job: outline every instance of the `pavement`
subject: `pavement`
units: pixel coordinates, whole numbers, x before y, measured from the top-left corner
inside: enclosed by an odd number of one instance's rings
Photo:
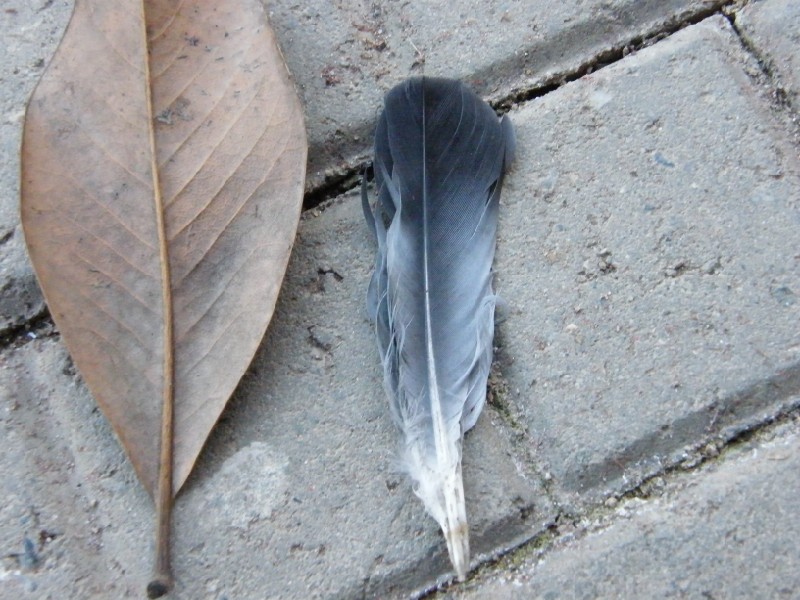
[[[281,296],[265,341],[216,427],[176,505],[174,544],[175,598],[596,598],[799,598],[800,465],[800,4],[793,0],[722,2],[679,0],[453,1],[445,11],[428,2],[386,3],[346,0],[306,5],[280,0],[266,6],[305,105],[310,147],[306,205]],[[517,160],[504,185],[495,267],[497,291],[504,299],[488,405],[464,445],[464,479],[475,570],[464,584],[453,584],[444,541],[396,465],[397,437],[387,412],[373,335],[363,303],[374,251],[354,188],[382,96],[396,82],[421,72],[421,50],[426,74],[460,77],[510,116],[517,133]],[[0,152],[0,471],[0,598],[138,598],[150,572],[153,508],[106,421],[83,384],[50,320],[26,257],[18,217],[18,151],[25,101],[58,43],[71,11],[71,2],[7,0],[0,12]]]

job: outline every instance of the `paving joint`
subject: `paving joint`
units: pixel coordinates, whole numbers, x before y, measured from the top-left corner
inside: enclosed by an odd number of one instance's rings
[[[474,568],[466,585],[451,582],[429,587],[412,596],[416,600],[449,597],[449,593],[458,585],[458,589],[470,589],[470,581],[478,583],[487,575],[496,572],[510,572],[533,557],[539,560],[549,552],[560,539],[578,540],[594,530],[592,523],[602,523],[602,529],[612,526],[619,518],[616,514],[621,504],[636,501],[646,501],[661,496],[666,486],[681,477],[694,473],[705,467],[725,461],[730,455],[752,443],[769,438],[782,427],[794,421],[800,423],[800,397],[792,406],[759,422],[738,430],[735,434],[716,445],[708,441],[698,446],[694,460],[686,459],[667,467],[657,474],[653,474],[631,489],[577,513],[560,507],[553,521],[537,534]]]
[[[660,491],[665,482],[664,478],[695,471],[707,465],[723,461],[726,456],[761,437],[770,435],[774,430],[796,419],[800,419],[800,395],[793,402],[761,420],[733,430],[727,435],[719,435],[714,438],[700,441],[687,451],[683,459],[667,465],[660,472],[647,476],[638,485],[617,495],[609,497],[604,503],[613,506],[618,502],[633,499],[646,500],[651,497],[660,495]]]
[[[520,467],[525,476],[533,478],[545,493],[546,499],[555,506],[559,505],[557,498],[553,489],[553,480],[547,471],[542,469],[535,457],[536,444],[529,444],[532,438],[529,429],[516,404],[508,400],[508,380],[502,375],[500,363],[503,363],[502,349],[496,357],[491,369],[487,395],[487,403],[502,424],[509,441],[515,459],[521,463]],[[531,510],[533,506],[525,506],[520,510]]]
[[[684,456],[676,460],[658,460],[658,469],[652,472],[646,472],[639,478],[643,481],[663,473],[667,469],[677,464],[685,463],[697,449],[720,440],[735,439],[741,430],[746,430],[751,424],[739,422],[752,417],[765,407],[783,403],[773,416],[779,415],[794,404],[800,405],[800,363],[777,371],[774,375],[757,381],[722,398],[712,406],[711,413],[708,407],[686,415],[671,423],[668,429],[661,429],[648,436],[636,439],[633,443],[601,462],[588,465],[581,484],[591,489],[615,467],[619,472],[618,477],[624,478],[626,470],[641,456],[672,456],[674,452],[681,452]],[[579,492],[580,488],[568,484],[566,488],[573,492]]]
[[[56,329],[48,310],[46,306],[42,311],[37,314],[30,319],[18,325],[10,327],[0,333],[0,352],[10,349],[14,349],[24,345],[37,339],[56,337],[60,335]]]
[[[794,107],[785,88],[780,82],[780,77],[771,61],[748,37],[736,21],[737,12],[742,9],[745,4],[735,2],[723,8],[722,14],[727,20],[740,43],[744,52],[750,56],[758,66],[760,73],[755,74],[745,69],[747,75],[753,80],[755,84],[768,87],[769,91],[768,97],[771,107],[784,118],[794,144],[800,146],[800,106]]]
[[[364,163],[358,163],[360,164],[351,166],[346,169],[327,176],[322,184],[316,188],[311,190],[304,196],[303,205],[303,211],[315,210],[324,210],[324,204],[333,199],[339,196],[347,193],[355,189],[360,185],[362,172],[364,167]]]
[[[638,35],[631,38],[624,43],[605,50],[594,56],[578,67],[565,73],[556,74],[537,86],[510,94],[492,103],[496,110],[501,114],[508,112],[511,108],[541,97],[554,91],[566,84],[607,67],[625,58],[630,54],[648,47],[686,28],[718,14],[723,14],[726,8],[735,3],[731,0],[723,2],[717,2],[703,9],[666,24],[666,26],[656,31]]]

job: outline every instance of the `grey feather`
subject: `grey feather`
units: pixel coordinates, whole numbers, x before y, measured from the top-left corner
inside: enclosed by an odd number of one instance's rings
[[[444,531],[451,559],[461,580],[465,577],[469,562],[468,534],[461,476],[461,438],[475,423],[484,404],[492,356],[495,298],[491,285],[499,200],[504,171],[514,156],[513,130],[507,117],[499,120],[490,106],[458,81],[415,77],[388,92],[376,130],[374,168],[378,199],[374,210],[369,203],[365,180],[361,190],[365,218],[378,243],[375,269],[367,294],[368,313],[375,326],[391,413],[404,438],[404,461],[417,494]]]

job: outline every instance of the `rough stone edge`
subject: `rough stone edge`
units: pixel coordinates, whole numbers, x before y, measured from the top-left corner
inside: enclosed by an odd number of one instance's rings
[[[784,83],[780,72],[774,62],[759,45],[756,39],[749,34],[745,20],[742,14],[749,2],[739,3],[723,7],[722,11],[739,40],[744,52],[750,56],[758,66],[760,73],[748,73],[755,84],[765,89],[769,103],[774,113],[781,118],[790,135],[796,149],[800,155],[800,105],[794,105]]]

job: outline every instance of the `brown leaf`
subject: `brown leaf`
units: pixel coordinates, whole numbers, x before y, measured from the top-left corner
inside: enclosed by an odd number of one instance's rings
[[[29,252],[52,315],[79,370],[121,440],[142,482],[159,504],[168,504],[186,479],[210,431],[253,356],[271,317],[297,226],[302,199],[307,146],[300,104],[259,0],[216,1],[212,0],[78,0],[64,39],[30,101],[25,122],[22,153],[22,221]],[[174,467],[173,477],[158,483]]]

